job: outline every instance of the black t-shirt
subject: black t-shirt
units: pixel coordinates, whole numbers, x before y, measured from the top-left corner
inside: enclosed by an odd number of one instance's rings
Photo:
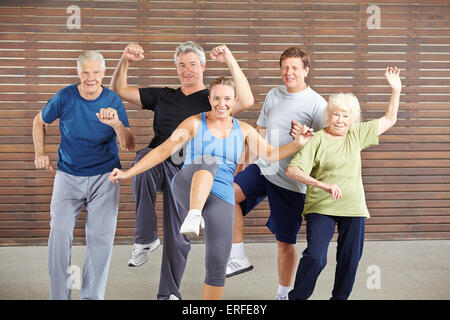
[[[155,134],[148,147],[155,148],[166,140],[178,126],[180,123],[190,116],[212,110],[208,98],[209,90],[205,89],[198,91],[187,96],[182,92],[181,88],[175,89],[165,87],[163,88],[140,88],[139,91],[142,108],[154,111],[153,129]]]

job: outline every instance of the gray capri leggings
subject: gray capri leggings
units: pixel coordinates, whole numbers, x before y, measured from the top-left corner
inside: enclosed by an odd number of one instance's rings
[[[234,215],[234,206],[211,193],[210,192],[202,212],[205,223],[204,235],[205,237],[206,253],[205,264],[206,270],[205,283],[212,286],[225,286],[226,266],[230,255],[233,235]],[[174,178],[172,184],[173,193],[181,216],[186,216],[189,209],[191,180],[195,172],[201,170],[209,170],[214,177],[218,169],[217,160],[212,156],[203,156],[201,159],[197,159],[191,164],[183,168]]]

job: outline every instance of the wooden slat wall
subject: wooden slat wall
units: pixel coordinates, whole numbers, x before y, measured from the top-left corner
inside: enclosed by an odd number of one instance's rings
[[[366,22],[371,14],[366,11],[372,1],[329,0],[325,2],[289,0],[271,1],[137,1],[72,0],[68,1],[0,1],[0,245],[18,245],[45,244],[49,233],[49,208],[54,172],[36,171],[33,165],[34,153],[31,133],[32,119],[56,91],[77,81],[75,61],[81,50],[100,49],[107,61],[107,75],[104,82],[107,86],[123,49],[130,42],[139,42],[146,51],[146,59],[130,67],[128,83],[138,86],[178,86],[178,81],[172,60],[174,49],[178,43],[191,39],[201,43],[207,51],[217,44],[226,43],[235,54],[248,77],[256,99],[253,109],[238,116],[254,124],[268,89],[282,83],[279,74],[278,57],[285,48],[296,45],[305,49],[311,54],[312,64],[309,80],[310,85],[326,98],[335,92],[354,92],[360,100],[365,120],[381,117],[389,99],[390,91],[383,78],[383,69],[390,64],[402,68],[403,89],[397,126],[381,137],[381,144],[363,152],[363,176],[368,204],[372,217],[367,223],[366,238],[380,240],[405,239],[450,239],[450,6],[447,0],[395,0],[376,3],[381,10],[381,29],[368,29]],[[134,201],[129,181],[122,184],[116,243],[131,243],[134,230]],[[139,149],[146,146],[152,134],[152,112],[138,110],[133,104],[125,103]],[[264,226],[268,212],[268,202],[263,202],[245,221],[246,240],[263,240],[274,239]],[[59,139],[58,124],[53,124],[48,131],[47,151],[55,162]],[[67,29],[66,20],[71,15],[65,11],[71,4],[81,7],[81,29]],[[206,84],[214,77],[228,72],[222,65],[209,61],[207,66]],[[81,214],[75,233],[75,243],[83,243],[85,212]],[[129,167],[135,153],[122,152],[121,157],[124,168]],[[159,216],[162,205],[159,195],[157,205]],[[301,229],[299,238],[304,239],[305,228]]]

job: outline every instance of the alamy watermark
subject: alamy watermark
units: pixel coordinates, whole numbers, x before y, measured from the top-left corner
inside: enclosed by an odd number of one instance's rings
[[[77,265],[70,265],[66,270],[66,274],[68,274],[69,275],[66,281],[66,286],[68,289],[72,289],[81,290],[81,284],[82,280],[81,273],[81,268]]]
[[[179,128],[175,130],[169,139],[177,144],[171,152],[171,162],[177,165],[184,163],[186,152],[188,147],[194,150],[202,150],[204,154],[208,154],[215,155],[219,165],[225,163],[247,164],[244,156],[246,151],[242,149],[242,144],[238,143],[238,136],[229,136],[226,138],[218,138],[222,133],[218,130],[208,129],[209,134],[206,133],[201,124],[199,124],[196,134],[201,136],[201,139],[194,139],[190,140],[190,144],[186,144],[183,146],[176,142],[189,140],[190,135],[190,131],[183,128]],[[268,147],[249,141],[250,146],[248,151],[251,159],[259,158],[262,159],[277,159],[279,156],[279,150],[274,147]],[[279,129],[266,129],[266,138],[274,146],[281,146],[289,143],[293,141],[292,137],[288,136]],[[262,166],[264,163],[264,175],[274,175],[278,173],[281,168],[278,161],[275,160],[270,162],[266,161],[261,162]],[[205,160],[201,157],[191,159],[191,163],[200,164]],[[183,147],[183,152],[178,151]]]
[[[366,12],[371,14],[368,18],[366,23],[368,29],[381,29],[381,10],[379,6],[375,5],[371,5],[367,8]]]
[[[76,29],[81,29],[81,10],[79,6],[75,5],[71,5],[66,8],[66,13],[71,15],[66,19],[66,24],[67,28],[71,30]],[[368,29],[381,29],[381,8],[377,5],[369,5],[366,10],[367,13],[371,14],[367,19],[366,24]]]
[[[71,5],[67,7],[66,13],[71,14],[68,18],[67,17],[66,24],[67,28],[71,30],[74,29],[81,29],[81,10],[79,6],[75,5]]]
[[[381,289],[381,268],[377,265],[371,265],[367,268],[366,273],[369,274],[369,275],[366,281],[366,283],[367,289],[372,290],[377,289],[377,290]]]

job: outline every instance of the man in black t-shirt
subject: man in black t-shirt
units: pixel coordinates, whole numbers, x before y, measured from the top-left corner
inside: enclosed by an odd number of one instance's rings
[[[144,58],[144,49],[137,44],[129,44],[124,50],[121,58],[112,78],[110,88],[118,93],[122,98],[143,108],[154,111],[153,129],[155,134],[148,147],[138,151],[133,164],[137,162],[151,150],[166,140],[181,122],[188,117],[211,109],[208,99],[209,92],[203,81],[203,73],[206,67],[206,58],[203,49],[197,44],[188,40],[177,47],[174,57],[178,78],[182,86],[176,89],[166,88],[140,88],[128,86],[127,79],[128,68],[131,62],[139,61]],[[134,244],[128,265],[134,267],[139,266],[146,262],[150,252],[156,249],[160,243],[157,231],[157,221],[155,211],[156,191],[163,191],[163,238],[164,242],[159,289],[157,299],[181,299],[179,287],[186,264],[185,256],[190,249],[190,241],[180,233],[180,227],[185,217],[180,215],[176,208],[171,189],[171,180],[180,169],[182,164],[182,154],[177,154],[159,165],[133,178],[132,185],[136,203],[136,224]],[[250,107],[254,102],[250,87],[244,74],[228,48],[224,45],[214,48],[211,52],[211,59],[227,65],[236,84],[238,101],[233,109],[234,115]]]

